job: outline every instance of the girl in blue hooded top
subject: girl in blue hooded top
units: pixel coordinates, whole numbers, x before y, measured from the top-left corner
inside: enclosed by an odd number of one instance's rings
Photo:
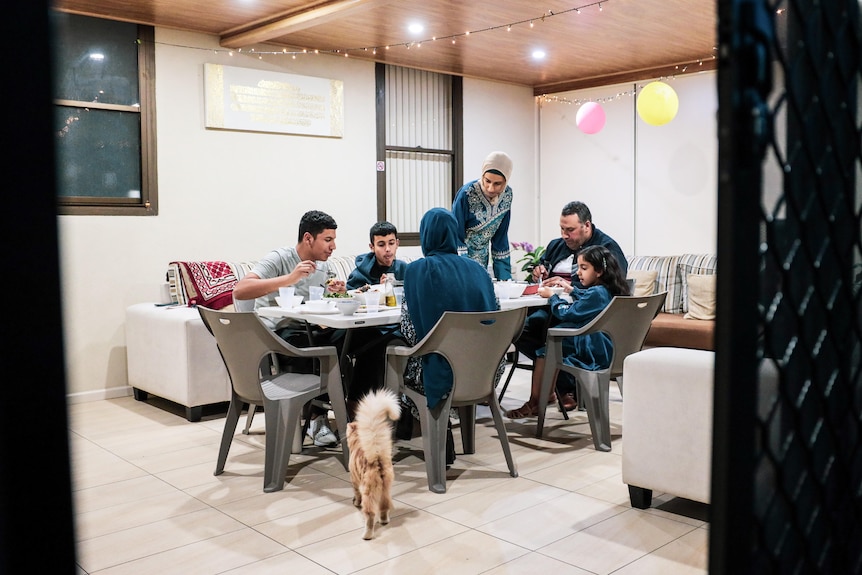
[[[628,284],[614,255],[605,246],[589,246],[580,251],[577,261],[577,277],[585,289],[574,288],[569,282],[561,282],[565,292],[571,295],[572,303],[556,295],[547,287],[540,287],[538,293],[544,297],[548,297],[552,314],[561,321],[555,327],[581,328],[597,317],[616,295],[629,295]],[[613,351],[612,342],[606,334],[600,332],[567,338],[563,341],[562,350],[565,364],[589,370],[605,369],[610,366]],[[506,413],[509,418],[523,418],[538,415],[538,400],[545,363],[546,348],[542,348],[537,351],[537,358],[534,364],[530,399],[521,407]],[[556,402],[556,398],[553,394],[548,403]]]

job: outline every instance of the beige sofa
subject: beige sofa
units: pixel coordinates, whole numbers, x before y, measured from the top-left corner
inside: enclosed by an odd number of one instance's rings
[[[128,381],[136,399],[143,401],[151,394],[183,406],[188,421],[201,420],[203,405],[230,401],[230,382],[214,340],[205,327],[196,308],[188,305],[193,301],[206,305],[218,302],[230,301],[232,285],[254,266],[254,262],[225,262],[207,267],[201,262],[172,262],[169,266],[167,276],[174,305],[163,305],[151,302],[131,305],[126,310],[125,327]],[[333,256],[329,261],[338,278],[345,281],[354,268],[355,256]],[[206,276],[209,272],[210,277],[195,280],[192,276],[198,274]]]
[[[675,347],[706,350],[714,350],[715,310],[715,278],[717,257],[710,254],[684,254],[665,256],[628,256],[628,278],[636,280],[635,292],[639,295],[667,291],[666,302],[653,322],[644,344],[644,348],[659,347]]]

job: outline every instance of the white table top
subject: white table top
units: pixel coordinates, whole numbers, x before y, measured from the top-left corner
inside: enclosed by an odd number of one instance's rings
[[[293,308],[273,307],[261,307],[257,311],[259,315],[271,318],[289,318],[336,329],[344,329],[390,325],[400,323],[401,309],[394,307],[382,307],[381,311],[370,313],[358,313],[348,316],[340,313],[332,314],[323,314],[305,313],[302,307]],[[546,305],[548,300],[537,295],[531,295],[512,299],[500,299],[500,305],[502,310]]]

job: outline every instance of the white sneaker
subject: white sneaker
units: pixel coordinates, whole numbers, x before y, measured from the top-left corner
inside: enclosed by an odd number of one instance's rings
[[[326,418],[321,415],[316,418],[311,420],[308,425],[307,434],[312,439],[315,446],[322,447],[332,447],[338,444],[338,440],[328,425]]]

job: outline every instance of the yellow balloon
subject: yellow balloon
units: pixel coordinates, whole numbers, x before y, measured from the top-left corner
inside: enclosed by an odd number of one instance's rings
[[[644,87],[638,96],[636,106],[638,114],[646,123],[656,126],[663,125],[673,120],[678,111],[679,101],[676,92],[668,85],[659,81],[654,81]]]

